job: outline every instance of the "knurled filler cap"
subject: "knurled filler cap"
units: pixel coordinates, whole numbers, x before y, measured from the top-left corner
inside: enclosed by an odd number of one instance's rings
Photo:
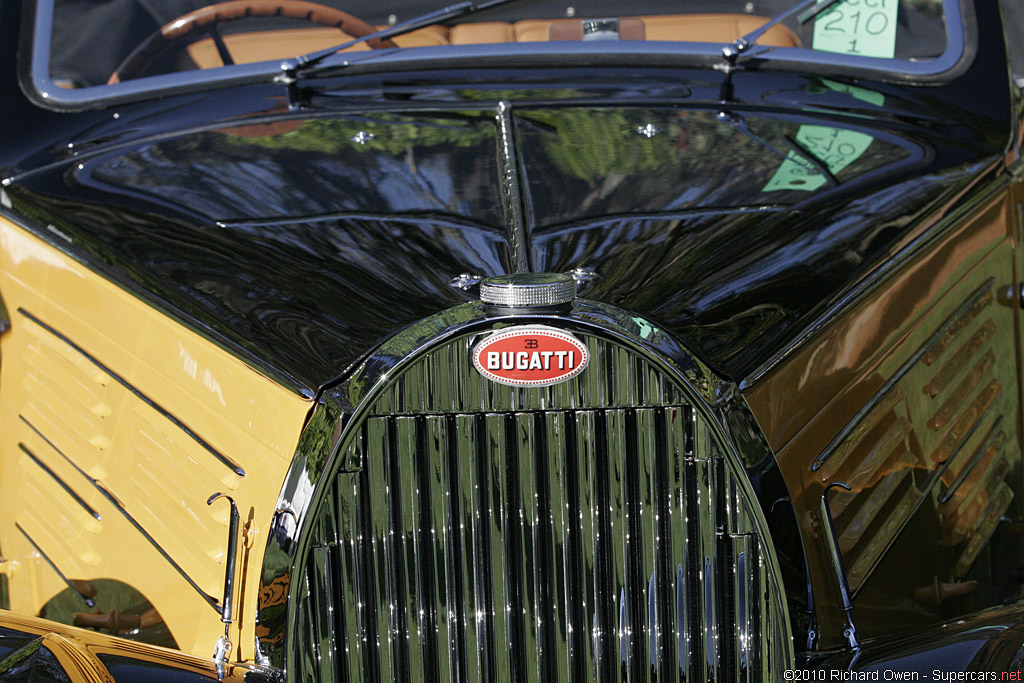
[[[560,273],[521,273],[486,278],[480,283],[479,290],[481,300],[488,304],[505,307],[532,307],[551,306],[569,303],[577,297],[577,283],[571,276]]]

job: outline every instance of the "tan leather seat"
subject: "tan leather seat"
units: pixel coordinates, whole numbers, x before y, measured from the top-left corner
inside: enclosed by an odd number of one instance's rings
[[[478,23],[468,23],[458,24],[450,29],[450,44],[455,45],[482,44],[515,42],[515,35],[511,23],[503,22],[482,22]]]
[[[424,47],[446,45],[450,44],[450,31],[448,27],[440,25],[431,25],[392,39],[399,47]],[[386,28],[382,26],[381,29]]]
[[[583,19],[560,19],[556,20],[524,20],[513,23],[499,22],[463,23],[449,29],[440,25],[430,26],[392,39],[401,47],[424,47],[428,46],[583,40]],[[666,15],[619,18],[620,36],[625,40],[673,41],[727,43],[754,30],[769,20],[763,17],[740,14],[694,14],[690,15]],[[235,62],[240,64],[290,57],[330,47],[347,41],[351,37],[337,29],[320,27],[307,29],[292,29],[235,34],[224,37]],[[212,39],[204,39],[189,45],[188,52],[200,69],[220,66],[221,62]],[[778,24],[763,35],[758,42],[763,45],[793,47],[801,46],[798,37],[787,27]],[[348,49],[361,52],[370,49],[366,44],[360,44]]]
[[[640,17],[645,25],[646,41],[671,41],[728,43],[755,30],[769,21],[768,18],[753,15],[737,14],[697,14],[693,15],[668,15]],[[800,47],[801,43],[797,35],[789,28],[780,24],[769,29],[757,42],[761,45],[783,47]]]
[[[741,14],[694,14],[690,15],[664,15],[620,18],[620,34],[623,40],[643,40],[722,43],[731,42],[763,25],[769,20],[764,17]],[[584,19],[560,19],[556,20],[523,20],[512,24],[501,22],[489,22],[477,24],[460,24],[452,29],[449,38],[452,45],[506,42],[542,42],[556,40],[582,40]],[[761,45],[792,47],[800,47],[799,37],[787,27],[778,24],[758,39]]]
[[[318,27],[306,29],[288,29],[224,35],[224,40],[235,63],[239,64],[287,58],[331,47],[352,39],[349,35],[337,29],[326,27]],[[448,27],[433,25],[393,38],[398,47],[421,47],[447,45],[449,32]],[[188,46],[189,55],[198,66],[203,69],[222,66],[221,61],[212,39],[206,38]],[[352,46],[349,51],[362,51],[370,49],[365,43]]]

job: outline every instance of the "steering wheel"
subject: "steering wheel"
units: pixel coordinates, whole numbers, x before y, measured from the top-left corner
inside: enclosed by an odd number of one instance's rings
[[[158,57],[173,45],[186,39],[200,29],[205,29],[211,34],[223,64],[231,66],[234,62],[218,29],[218,24],[251,17],[284,17],[302,19],[324,26],[335,28],[354,38],[360,38],[378,31],[376,27],[347,12],[316,3],[303,0],[230,0],[209,5],[176,18],[152,34],[135,48],[118,66],[108,80],[108,84],[114,84],[133,77],[143,71]],[[366,43],[372,48],[391,48],[397,46],[389,40],[372,39]]]

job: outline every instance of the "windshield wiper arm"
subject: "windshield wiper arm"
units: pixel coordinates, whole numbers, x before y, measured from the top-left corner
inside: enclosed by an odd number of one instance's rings
[[[836,4],[840,0],[825,0],[821,2],[817,0],[801,0],[782,13],[773,18],[757,29],[737,39],[734,43],[722,47],[722,53],[729,65],[735,65],[740,55],[754,46],[757,42],[767,31],[798,13],[798,20],[801,24],[805,23]]]
[[[336,53],[356,45],[378,39],[384,40],[399,36],[433,24],[466,15],[475,13],[501,5],[517,1],[518,0],[490,0],[477,4],[468,0],[441,8],[386,28],[329,48],[303,55],[283,63],[282,68],[288,76],[293,78],[299,73],[314,67],[325,59]]]
[[[833,173],[823,164],[819,161],[805,148],[796,141],[787,137],[783,138],[788,147],[800,158],[795,158],[781,151],[751,129],[742,115],[731,111],[723,110],[717,114],[716,119],[720,122],[730,125],[733,129],[758,143],[785,161],[790,161],[805,168],[811,174],[820,173],[829,185],[834,187],[839,184]]]

